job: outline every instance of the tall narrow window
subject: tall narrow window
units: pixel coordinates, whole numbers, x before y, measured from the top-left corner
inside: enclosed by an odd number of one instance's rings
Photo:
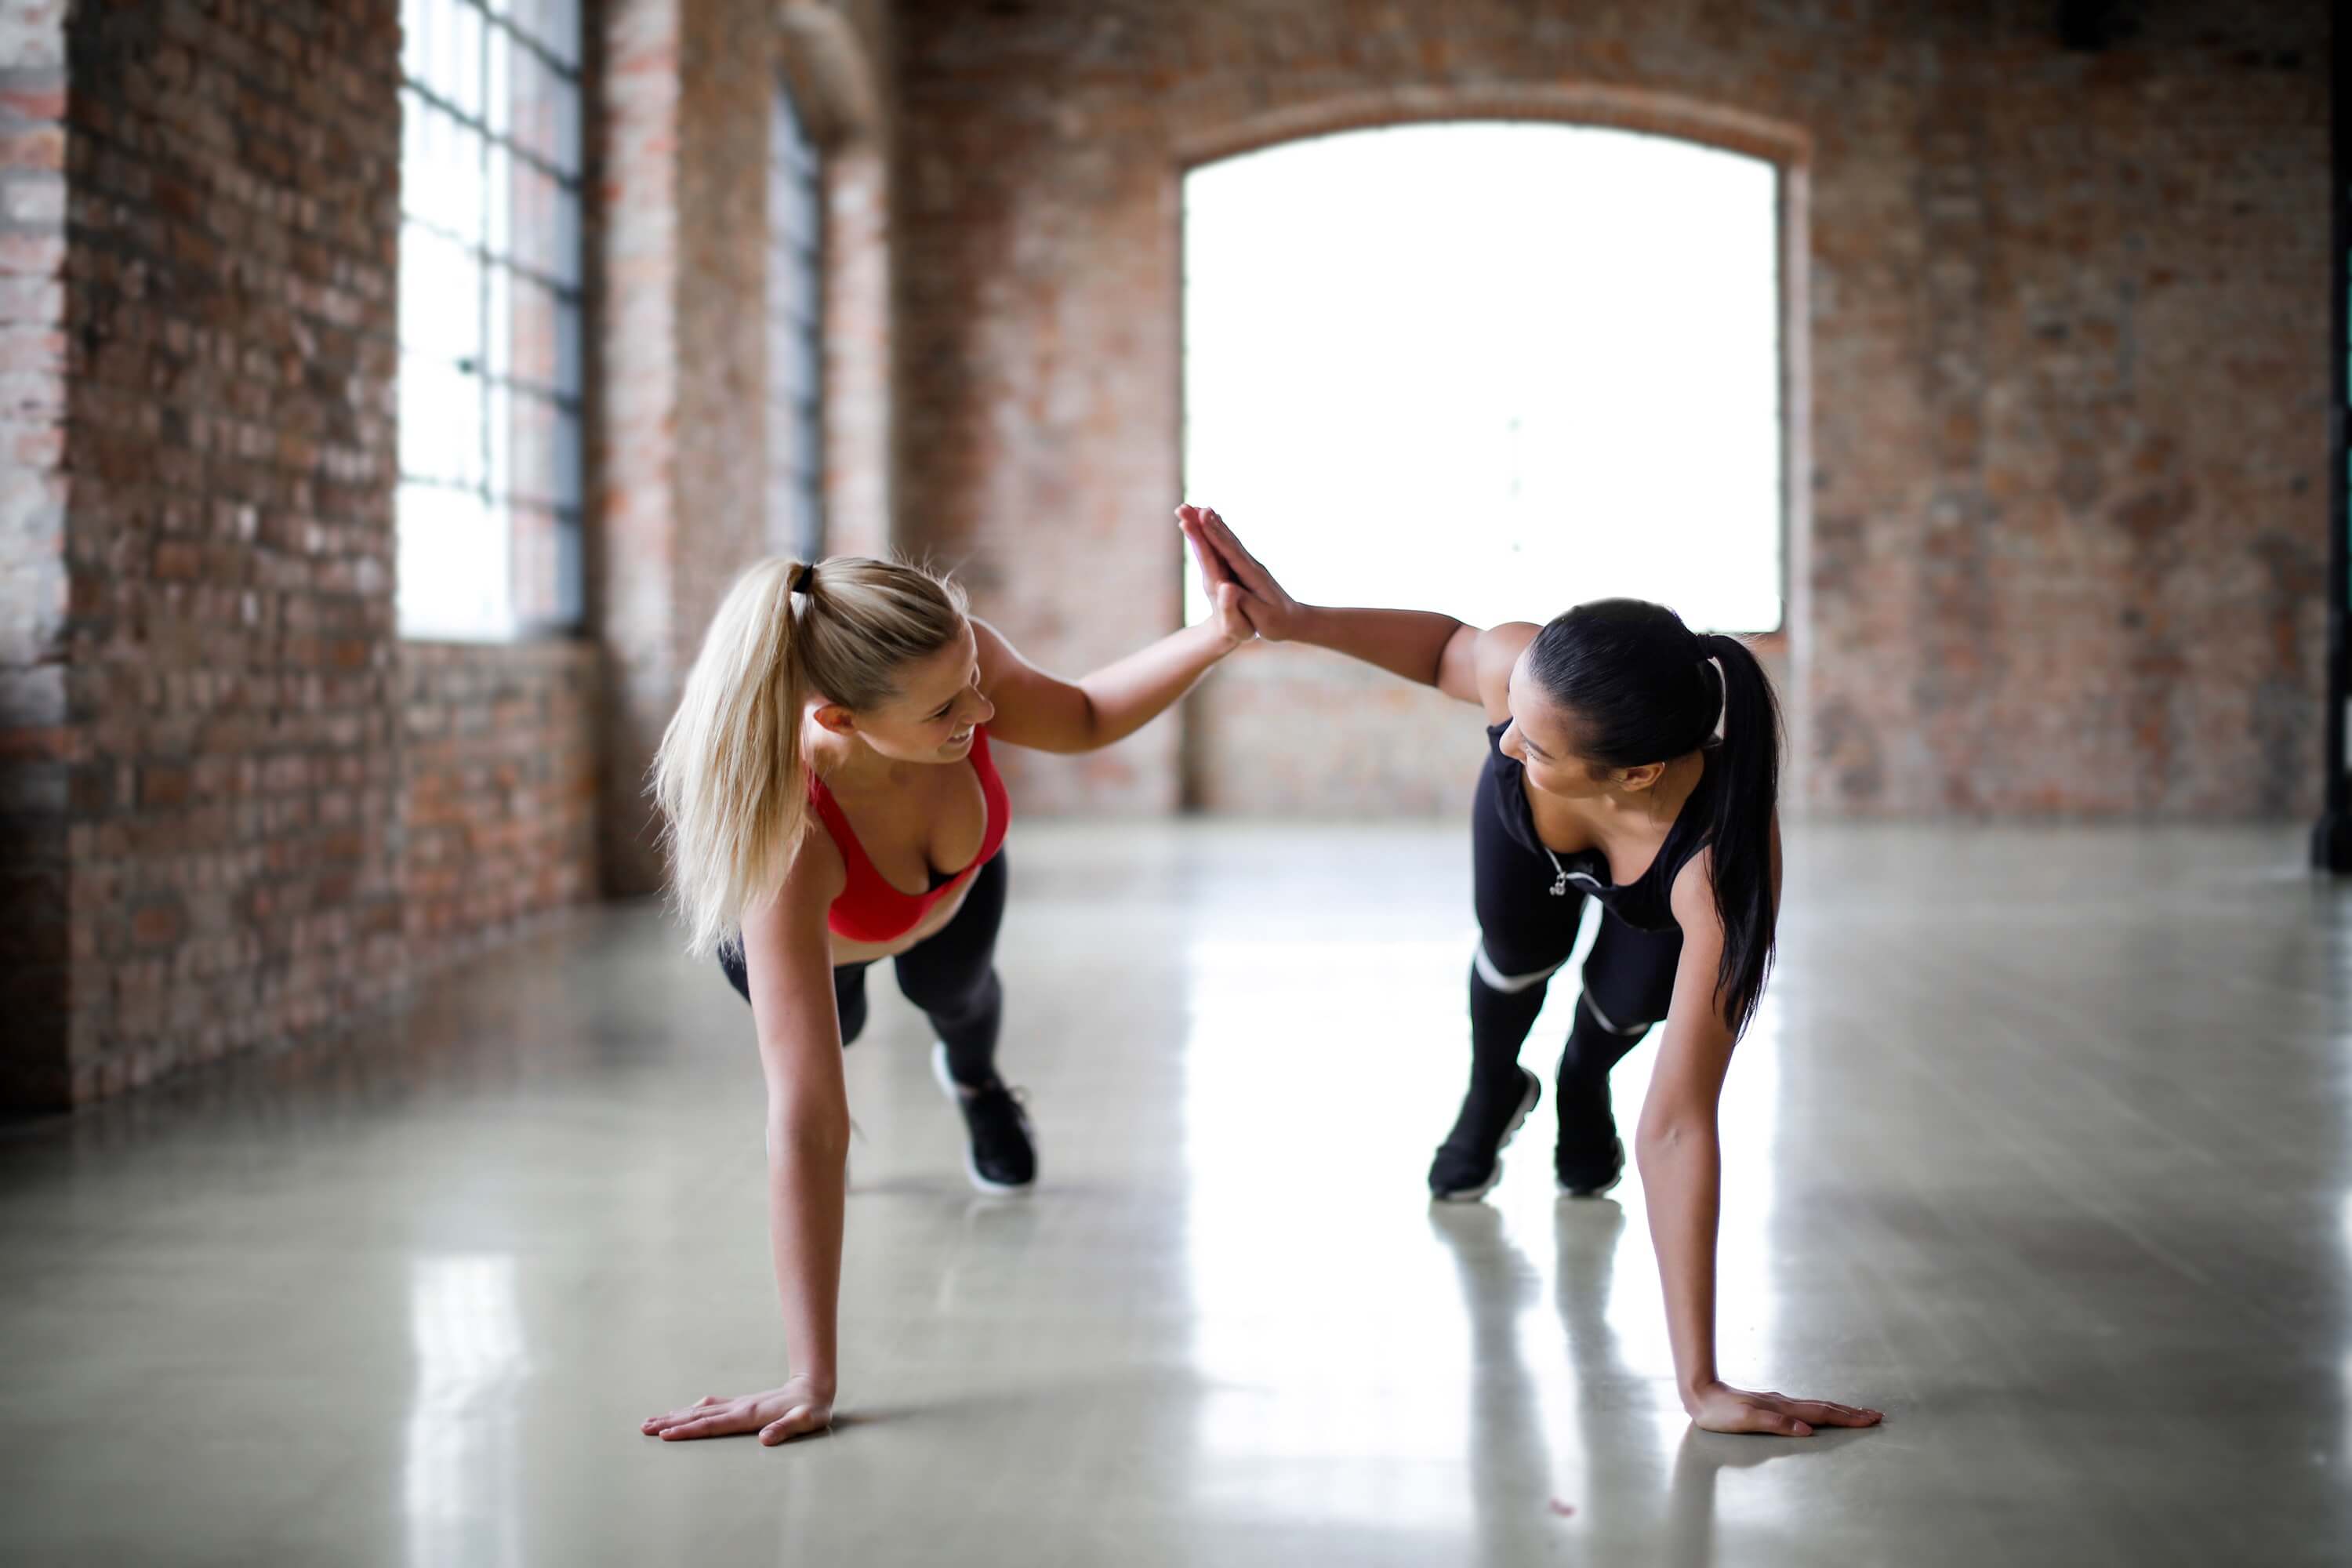
[[[807,559],[824,551],[822,426],[822,179],[819,155],[804,132],[784,82],[778,80],[771,119],[768,291],[768,515],[771,549]]]
[[[404,0],[404,136],[399,321],[398,615],[404,636],[491,638],[574,624],[580,615],[582,472],[582,123],[579,0]]]
[[[1517,121],[1407,126],[1291,143],[1194,170],[1184,190],[1185,480],[1189,497],[1222,510],[1252,547],[1305,600],[1434,607],[1480,623],[1547,617],[1593,597],[1629,595],[1670,604],[1696,626],[1728,631],[1774,630],[1782,621],[1783,452],[1777,169],[1768,163],[1679,142],[1612,131]]]

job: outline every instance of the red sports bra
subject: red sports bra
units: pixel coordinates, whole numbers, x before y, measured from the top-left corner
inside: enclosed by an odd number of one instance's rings
[[[913,928],[938,902],[961,885],[1001,849],[1009,826],[1010,799],[991,759],[987,729],[977,729],[971,761],[982,787],[985,821],[982,845],[966,868],[919,895],[909,895],[891,884],[875,868],[832,795],[812,771],[810,776],[811,799],[841,853],[847,874],[846,887],[829,907],[828,923],[833,933],[854,941],[874,942],[893,941]]]

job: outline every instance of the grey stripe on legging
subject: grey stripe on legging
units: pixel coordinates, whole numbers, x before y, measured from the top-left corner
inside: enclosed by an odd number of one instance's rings
[[[1505,994],[1518,994],[1547,980],[1566,963],[1566,959],[1546,968],[1519,976],[1507,976],[1494,964],[1481,942],[1474,953],[1474,968],[1479,979],[1491,988]]]

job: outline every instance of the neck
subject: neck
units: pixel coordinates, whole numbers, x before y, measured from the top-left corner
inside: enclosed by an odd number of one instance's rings
[[[841,734],[807,719],[803,721],[803,756],[819,779],[835,795],[847,791],[856,793],[886,787],[896,781],[906,763],[882,756],[856,733]]]
[[[1668,763],[1663,773],[1650,788],[1637,793],[1613,792],[1601,798],[1602,812],[1599,827],[1601,832],[1630,832],[1651,826],[1661,831],[1669,828],[1705,774],[1704,752],[1693,752]]]

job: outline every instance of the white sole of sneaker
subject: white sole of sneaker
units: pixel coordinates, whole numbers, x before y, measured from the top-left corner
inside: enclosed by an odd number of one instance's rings
[[[984,1194],[998,1195],[1020,1195],[1034,1192],[1034,1183],[1015,1184],[997,1183],[987,1178],[979,1171],[967,1137],[964,1163],[968,1180],[975,1189]],[[934,1079],[961,1119],[961,1090],[950,1073],[945,1042],[935,1042],[931,1060]]]
[[[1450,1203],[1468,1203],[1481,1200],[1498,1184],[1502,1174],[1501,1157],[1538,1102],[1540,1095],[1540,1081],[1522,1068],[1528,1086],[1519,1107],[1496,1144],[1494,1170],[1486,1181],[1476,1187],[1433,1194],[1433,1201]]]

